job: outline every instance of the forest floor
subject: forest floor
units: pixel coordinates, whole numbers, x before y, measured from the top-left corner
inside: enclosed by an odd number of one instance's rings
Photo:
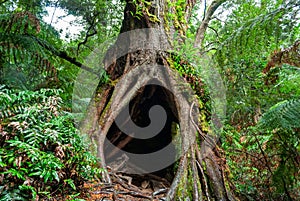
[[[135,201],[144,200],[142,201],[149,200],[156,201],[165,200],[166,194],[170,186],[170,182],[165,179],[152,174],[142,175],[127,175],[120,173],[116,174],[111,174],[112,183],[99,183],[99,181],[85,183],[81,189],[81,195],[78,197],[87,201],[102,201],[121,200],[137,200]]]

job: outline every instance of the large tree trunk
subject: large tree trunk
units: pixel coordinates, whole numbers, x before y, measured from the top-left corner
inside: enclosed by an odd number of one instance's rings
[[[226,163],[217,144],[217,138],[202,131],[203,123],[209,119],[201,119],[202,110],[199,103],[204,102],[202,94],[203,90],[200,79],[188,73],[179,74],[174,66],[174,59],[177,55],[173,52],[175,43],[184,44],[187,22],[195,3],[194,1],[178,2],[155,0],[150,2],[142,1],[127,1],[125,9],[121,32],[116,42],[108,51],[104,60],[104,66],[112,81],[105,85],[99,85],[93,101],[88,112],[89,130],[88,132],[97,145],[97,154],[101,159],[101,166],[109,170],[104,173],[103,179],[107,182],[112,182],[113,172],[121,172],[134,178],[132,175],[136,174],[157,176],[163,178],[170,183],[167,187],[166,200],[178,200],[182,198],[189,198],[193,200],[234,200],[227,177]],[[181,58],[175,65],[189,65],[185,59]],[[201,27],[201,32],[205,31],[207,25]],[[194,90],[190,90],[190,84],[195,85]],[[137,181],[131,181],[137,185],[141,184]],[[205,24],[210,22],[206,16]],[[203,40],[203,32],[201,35],[199,40]],[[175,31],[178,37],[174,40]],[[216,6],[216,0],[212,5]],[[162,108],[157,107],[158,103]]]

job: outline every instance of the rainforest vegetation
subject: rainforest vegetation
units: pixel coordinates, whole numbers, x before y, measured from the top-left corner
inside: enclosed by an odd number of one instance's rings
[[[300,1],[294,0],[77,0],[0,0],[0,201],[17,200],[233,200],[300,200]],[[165,123],[157,135],[148,139],[139,137],[146,130],[141,129],[133,134],[121,129],[130,127],[130,122],[142,128],[154,123]],[[172,154],[148,159],[148,156],[169,146]],[[166,119],[160,120],[164,115],[151,116],[156,105],[162,106]],[[140,164],[130,153],[142,156]],[[130,118],[121,118],[127,111]]]

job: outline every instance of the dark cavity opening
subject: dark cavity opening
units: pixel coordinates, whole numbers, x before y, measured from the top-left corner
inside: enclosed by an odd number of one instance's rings
[[[179,154],[181,148],[178,139],[181,139],[180,136],[178,121],[178,113],[172,92],[161,86],[157,85],[147,85],[139,90],[133,99],[130,101],[129,108],[131,119],[138,127],[145,127],[150,124],[149,109],[155,105],[159,105],[163,107],[167,115],[167,120],[161,131],[153,137],[146,139],[135,138],[135,136],[139,136],[139,133],[135,133],[133,137],[122,132],[114,122],[110,128],[104,145],[104,152],[106,163],[113,171],[128,173],[132,176],[134,171],[138,174],[146,170],[148,172],[142,174],[143,177],[152,176],[161,178],[171,183],[174,177],[174,173],[176,172],[176,154]],[[142,162],[131,155],[126,154],[126,152],[137,154],[143,158],[143,155],[160,151],[168,146],[169,147],[167,154],[163,154],[157,158]],[[164,164],[165,161],[172,161],[169,165],[161,169],[148,173],[149,169],[149,164]],[[135,181],[137,186],[143,180],[133,179],[133,184]],[[123,123],[126,125],[126,119]],[[175,136],[177,140],[174,140]]]

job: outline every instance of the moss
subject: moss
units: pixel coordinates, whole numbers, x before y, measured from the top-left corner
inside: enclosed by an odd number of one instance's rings
[[[195,182],[194,179],[193,175],[193,171],[191,167],[192,166],[189,166],[188,171],[188,183],[191,185],[187,185],[187,194],[189,198],[193,198],[193,185],[190,184],[193,184]]]
[[[188,192],[187,191],[187,187],[186,189],[187,184],[186,184],[188,181],[188,170],[186,169],[184,169],[184,173],[183,174],[182,179],[180,179],[180,181],[178,185],[177,191],[176,193],[177,199],[182,198],[186,198],[186,196]]]
[[[167,34],[171,33],[170,32],[170,28],[169,21],[167,17],[167,14],[165,14],[164,17],[164,27]]]
[[[193,199],[193,185],[192,185],[194,182],[193,175],[193,171],[190,165],[188,165],[188,166],[185,170],[184,168],[184,172],[177,189],[177,194],[176,192],[177,199],[175,200],[182,200],[179,198],[188,198]],[[199,185],[200,187],[200,182]]]
[[[149,10],[146,6],[145,10],[149,18],[149,20],[155,23],[157,22],[161,22],[160,21],[157,16],[150,13],[149,14]]]
[[[184,11],[187,5],[185,0],[178,0],[174,2],[171,2],[170,0],[166,0],[168,5],[165,11],[165,13],[166,13],[164,18],[165,22],[165,29],[167,32],[167,34],[170,30],[170,24],[173,24],[174,28],[177,30],[181,37],[185,37],[185,33],[187,28],[187,23],[185,19],[185,13]],[[170,10],[174,11],[171,13],[168,11]]]
[[[206,169],[206,164],[203,159],[202,163],[202,167],[204,172],[205,172],[207,168]]]
[[[103,111],[99,119],[99,125],[101,126],[105,125],[107,116],[107,112],[110,108],[112,101],[112,97],[107,104],[106,105],[106,106]]]
[[[118,84],[119,79],[120,78],[113,80],[110,79],[108,84],[111,86],[114,86],[112,87],[116,86],[117,82]]]
[[[133,0],[133,2],[132,2],[135,6],[136,10],[135,13],[131,12],[132,16],[136,17],[136,18],[140,19],[140,17],[144,14],[146,14],[151,22],[157,23],[161,22],[160,21],[156,15],[150,13],[149,10],[150,9],[152,8],[152,2],[151,2],[144,0],[139,1]]]
[[[171,57],[167,57],[167,61],[172,69],[176,70],[173,59]]]
[[[196,96],[196,98],[198,101],[199,106],[200,114],[198,118],[199,125],[201,125],[201,130],[203,131],[207,131],[207,133],[210,129],[209,128],[209,124],[207,120],[206,113],[205,115],[206,111],[205,105],[200,98],[201,97]],[[188,73],[185,72],[186,69],[182,67],[179,60],[178,62],[174,61],[174,60],[172,56],[169,57],[167,57],[167,61],[169,64],[171,69],[175,70],[181,75],[179,76],[183,76]],[[194,89],[193,84],[194,83],[185,83],[187,84]],[[188,71],[192,73],[195,73],[195,71],[189,69],[189,70]],[[192,67],[190,66],[188,66],[188,68]],[[186,86],[182,87],[185,88]],[[192,101],[191,99],[190,101]]]
[[[227,178],[226,179],[226,175],[224,178],[224,182],[225,188],[229,193],[231,188],[231,187]]]

